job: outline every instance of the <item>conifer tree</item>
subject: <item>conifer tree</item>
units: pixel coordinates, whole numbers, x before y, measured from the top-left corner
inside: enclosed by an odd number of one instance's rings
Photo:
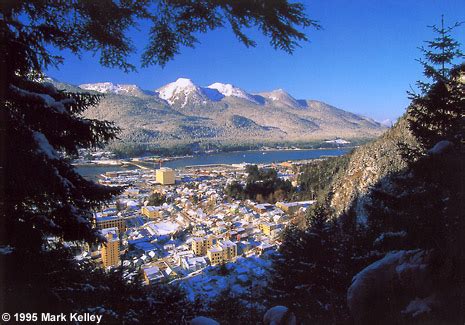
[[[289,307],[303,323],[328,322],[333,323],[346,317],[344,292],[346,288],[347,275],[343,269],[337,223],[328,219],[329,211],[324,205],[319,205],[311,211],[309,218],[309,227],[306,231],[295,228],[288,228],[284,235],[284,239],[278,254],[274,259],[273,268],[274,273],[269,288],[269,305],[283,305]]]
[[[423,148],[428,149],[441,140],[447,140],[457,143],[463,140],[463,130],[465,114],[465,93],[463,77],[463,67],[460,68],[460,60],[464,58],[459,43],[451,37],[451,32],[462,24],[457,23],[450,27],[444,26],[443,16],[440,27],[433,25],[432,29],[437,35],[432,41],[426,41],[426,46],[419,47],[425,58],[418,60],[423,67],[425,77],[432,81],[420,81],[416,82],[421,93],[409,92],[411,103],[408,109],[409,128],[416,137]]]

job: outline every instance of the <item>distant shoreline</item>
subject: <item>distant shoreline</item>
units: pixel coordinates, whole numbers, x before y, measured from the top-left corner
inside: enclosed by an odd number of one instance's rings
[[[314,148],[310,149],[300,148],[278,148],[256,149],[241,150],[227,151],[218,151],[208,152],[194,153],[193,155],[179,156],[170,156],[160,157],[163,162],[167,162],[175,160],[188,158],[205,156],[219,154],[236,153],[245,152],[243,153],[256,152],[273,152],[296,151],[310,151],[333,150],[340,150],[344,149],[348,150],[353,149],[359,146],[340,146],[342,147],[326,148]],[[76,167],[114,167],[135,166],[139,162],[145,163],[143,162],[157,163],[157,161],[151,160],[143,160],[148,157],[140,156],[128,158],[120,159],[111,159],[111,163],[105,163],[105,159],[99,162],[73,162],[72,165]],[[141,159],[139,160],[134,160],[135,159]]]

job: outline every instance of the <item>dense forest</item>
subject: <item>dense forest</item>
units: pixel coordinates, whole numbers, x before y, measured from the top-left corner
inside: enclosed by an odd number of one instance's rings
[[[266,202],[271,203],[275,203],[292,197],[294,190],[290,181],[281,179],[275,169],[271,168],[258,168],[257,165],[248,165],[246,168],[247,177],[244,185],[237,181],[235,181],[227,185],[225,189],[226,194],[235,199],[250,199],[260,203]]]

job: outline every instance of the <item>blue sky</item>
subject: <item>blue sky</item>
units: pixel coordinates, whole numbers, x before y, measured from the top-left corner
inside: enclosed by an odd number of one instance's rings
[[[137,84],[144,89],[153,90],[180,77],[190,78],[198,85],[205,86],[215,82],[231,83],[252,93],[282,88],[298,99],[317,99],[346,110],[381,120],[388,118],[393,119],[401,115],[409,102],[406,92],[422,75],[422,70],[416,59],[421,56],[418,46],[434,36],[427,26],[440,23],[440,15],[444,14],[446,24],[465,20],[465,3],[461,0],[338,0],[316,1],[300,0],[305,4],[308,16],[320,22],[324,30],[306,30],[311,42],[305,43],[292,55],[272,49],[266,38],[255,31],[251,34],[258,43],[257,48],[247,48],[238,41],[228,28],[200,35],[200,43],[194,49],[186,48],[163,68],[153,66],[127,74],[117,69],[102,68],[98,63],[98,58],[86,53],[80,59],[64,52],[65,62],[58,70],[50,69],[47,73],[56,79],[74,84],[108,81],[119,83]],[[138,50],[143,50],[145,33],[130,33]],[[456,39],[465,45],[465,24],[453,33]],[[139,56],[135,55],[130,61],[137,64]]]

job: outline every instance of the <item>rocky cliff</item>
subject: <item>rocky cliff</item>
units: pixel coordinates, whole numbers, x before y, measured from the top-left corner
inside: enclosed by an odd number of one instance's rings
[[[350,158],[346,169],[335,178],[331,186],[332,193],[331,204],[338,216],[352,206],[354,207],[358,217],[364,218],[365,214],[365,205],[370,199],[370,189],[380,181],[385,183],[384,186],[389,186],[388,176],[392,173],[398,172],[407,166],[401,156],[397,144],[403,142],[412,144],[416,142],[407,127],[407,121],[404,116],[390,129],[377,139],[356,149],[350,154]]]

